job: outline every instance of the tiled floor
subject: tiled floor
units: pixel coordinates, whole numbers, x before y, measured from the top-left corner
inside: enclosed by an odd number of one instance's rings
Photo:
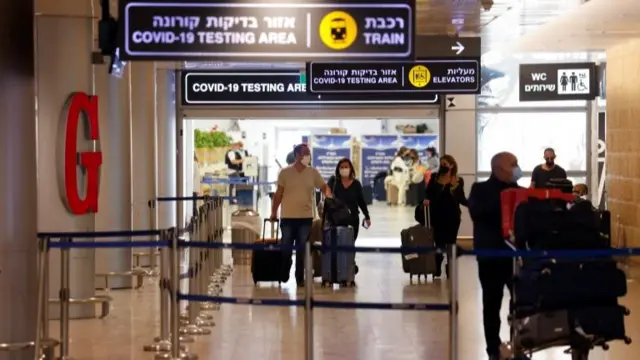
[[[314,347],[315,359],[324,360],[360,359],[365,360],[446,360],[448,355],[448,314],[443,312],[316,309],[314,313]],[[225,304],[218,312],[213,312],[217,325],[212,328],[212,334],[198,337],[194,344],[187,344],[190,351],[202,359],[223,360],[261,359],[274,360],[304,360],[304,340],[303,313],[301,309]],[[110,317],[100,320],[73,320],[71,326],[71,356],[77,360],[104,360],[153,359],[153,354],[143,352],[142,347],[158,335],[158,314],[157,287],[151,281],[142,290],[111,291],[115,300]],[[314,290],[316,299],[332,299],[348,301],[387,302],[447,302],[447,282],[438,280],[418,285],[409,284],[408,276],[402,273],[399,255],[360,254],[357,259],[360,269],[357,289],[325,289],[317,285]],[[474,258],[461,258],[460,266],[459,360],[485,360],[481,321],[479,289]],[[399,246],[399,230],[412,223],[412,211],[405,208],[392,208],[377,206],[372,210],[373,226],[370,230],[362,230],[358,244],[364,246]],[[300,298],[304,294],[291,283],[279,287],[267,285],[254,287],[248,266],[236,266],[232,276],[224,286],[224,295],[243,297],[270,298]],[[627,346],[621,343],[613,343],[609,352],[595,352],[591,360],[609,360],[638,359],[640,347],[637,343]],[[640,287],[630,281],[630,294],[624,301],[631,309],[640,312]],[[633,312],[627,322],[629,336],[639,339],[640,326],[637,315]],[[538,354],[533,358],[541,360],[570,359],[558,349]],[[52,334],[57,337],[57,322],[52,322]],[[507,337],[507,327],[503,326],[504,336]]]

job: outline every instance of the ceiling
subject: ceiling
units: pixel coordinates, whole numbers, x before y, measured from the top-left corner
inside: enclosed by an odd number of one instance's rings
[[[640,0],[592,0],[587,3],[573,10],[568,12],[520,38],[513,48],[519,52],[595,51],[600,51],[634,38],[640,38]]]
[[[453,29],[463,36],[482,36],[484,50],[492,49],[497,45],[503,45],[511,42],[523,35],[557,17],[581,5],[585,0],[493,0],[493,4],[490,10],[483,10],[480,0],[417,0],[417,29],[419,34],[444,34],[451,33]]]

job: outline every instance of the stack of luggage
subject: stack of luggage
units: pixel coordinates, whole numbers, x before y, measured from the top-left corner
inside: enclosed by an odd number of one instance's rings
[[[618,298],[627,293],[626,276],[612,257],[576,258],[572,257],[554,258],[542,256],[532,258],[526,257],[516,262],[511,307],[512,345],[516,353],[529,353],[555,346],[571,346],[573,360],[586,360],[590,349],[597,345],[608,349],[608,342],[615,340],[631,341],[626,335],[624,319],[630,311],[618,303]],[[574,197],[557,189],[508,189],[501,194],[503,233],[518,250],[594,250],[610,248],[609,233],[609,214],[598,213],[588,201],[576,202]]]

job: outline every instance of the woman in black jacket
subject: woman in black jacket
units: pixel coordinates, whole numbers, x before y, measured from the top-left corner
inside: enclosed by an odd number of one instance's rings
[[[343,202],[349,209],[352,217],[350,223],[354,230],[354,242],[358,236],[360,224],[359,211],[360,209],[364,216],[364,224],[367,229],[371,224],[368,208],[364,198],[363,189],[361,184],[355,177],[355,171],[351,161],[346,158],[344,158],[339,161],[335,171],[335,175],[329,180],[328,185],[332,190],[333,196]]]
[[[468,204],[464,189],[464,180],[458,176],[458,168],[457,163],[451,155],[445,155],[440,158],[440,166],[438,172],[432,175],[425,192],[425,199],[424,204],[429,206],[431,220],[430,224],[434,232],[434,240],[437,247],[442,248],[456,243],[461,220],[461,210],[460,205],[467,206]],[[436,254],[436,264],[437,268],[435,276],[437,277],[441,276],[441,268],[445,257],[441,254]],[[446,269],[447,277],[449,273],[449,260],[448,258]]]

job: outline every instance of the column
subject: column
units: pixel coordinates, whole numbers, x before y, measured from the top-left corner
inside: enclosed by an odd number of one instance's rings
[[[3,171],[0,182],[0,319],[5,325],[0,328],[0,343],[8,343],[30,341],[34,341],[37,303],[37,288],[36,257],[37,249],[36,234],[37,230],[35,221],[38,204],[37,193],[37,158],[34,79],[34,48],[31,40],[34,36],[34,7],[31,1],[7,1],[0,6],[0,54],[0,105],[3,110],[3,116],[0,122],[0,143],[3,149],[0,153],[0,167]],[[18,353],[0,353],[0,359],[33,360],[33,350],[26,350]],[[14,41],[15,34],[19,34],[23,41]]]
[[[132,135],[131,131],[132,127],[129,96],[132,77],[130,67],[126,69],[123,78],[118,78],[109,74],[110,58],[104,57],[105,63],[100,65],[95,65],[95,90],[100,100],[99,112],[101,121],[101,148],[103,155],[99,200],[100,208],[95,217],[95,231],[127,231],[132,229],[132,211],[131,207],[132,193]],[[95,273],[99,275],[108,273],[121,274],[129,272],[132,266],[132,248],[105,248],[95,250],[96,258]],[[114,276],[109,278],[109,287],[113,289],[131,288],[132,280],[131,276]],[[97,276],[95,280],[95,288],[102,289],[106,287],[104,276]],[[101,241],[118,240],[126,240],[121,238],[97,239]]]
[[[156,81],[155,94],[155,117],[157,136],[156,152],[157,156],[157,166],[158,196],[168,197],[177,196],[177,154],[176,143],[177,133],[174,88],[174,72],[171,70],[162,69],[156,66],[155,81]],[[158,228],[162,229],[174,226],[180,226],[177,222],[177,206],[176,202],[164,202],[158,204],[157,208],[158,218]]]
[[[458,164],[458,174],[464,179],[465,185],[465,191],[468,196],[472,184],[476,181],[477,156],[476,105],[477,103],[475,95],[443,95],[445,104],[444,129],[444,145],[442,154],[448,154],[453,156],[456,160]],[[463,209],[461,226],[459,232],[459,236],[472,236],[472,223],[467,210]]]
[[[640,189],[639,185],[640,179],[640,126],[640,104],[637,100],[640,96],[640,57],[640,38],[607,50],[607,77],[606,90],[607,96],[606,119],[606,179],[608,190],[608,207],[612,214],[612,237],[614,245],[633,247],[640,247]],[[616,226],[616,220],[619,216],[620,227]]]
[[[133,141],[131,145],[132,179],[131,183],[132,191],[132,227],[136,230],[152,229],[156,221],[151,222],[151,216],[155,216],[155,210],[149,209],[148,202],[155,197],[156,189],[156,165],[154,103],[155,69],[153,62],[132,62],[129,64],[131,77],[131,128]],[[140,259],[141,264],[147,264],[149,259],[145,257]],[[135,250],[148,252],[148,249],[139,249]]]
[[[66,105],[70,95],[76,92],[83,92],[93,96],[93,71],[91,55],[93,47],[93,40],[91,12],[81,14],[77,13],[70,15],[66,12],[62,2],[57,2],[61,8],[55,8],[53,2],[41,3],[44,10],[37,9],[39,14],[35,17],[36,39],[36,55],[37,127],[38,171],[30,176],[37,176],[38,186],[37,231],[69,232],[78,231],[95,231],[95,214],[75,215],[68,211],[64,202],[65,195],[63,190],[64,178],[62,174],[64,169],[63,152],[65,139],[64,134],[66,126]],[[85,298],[95,296],[95,251],[91,249],[76,249],[71,251],[71,267],[70,292],[72,298]],[[51,250],[49,298],[57,298],[60,286],[60,272],[59,250]],[[72,305],[70,314],[72,318],[93,317],[95,312],[95,305]],[[78,151],[88,151],[92,145],[85,137],[86,124],[80,122],[78,129]],[[19,147],[11,147],[13,161],[22,161],[23,155]],[[51,317],[57,317],[59,313],[57,305],[50,308]],[[11,99],[6,97],[2,100],[20,103],[21,99]],[[12,184],[8,187],[12,190],[19,184]],[[99,122],[105,127],[106,118]],[[8,124],[8,117],[3,120],[3,124]],[[12,18],[8,23],[14,23],[16,19]],[[13,214],[10,219],[20,218]],[[12,37],[21,32],[12,32]],[[104,205],[104,201],[99,203],[99,208]],[[81,170],[78,166],[77,172],[81,175]],[[30,221],[35,221],[33,213]],[[3,130],[3,135],[10,134]],[[20,141],[24,140],[13,136]],[[12,171],[7,169],[6,174]],[[103,140],[100,145],[105,145]]]

